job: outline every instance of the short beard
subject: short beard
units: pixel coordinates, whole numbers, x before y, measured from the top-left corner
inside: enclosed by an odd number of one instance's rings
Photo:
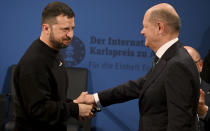
[[[55,39],[53,31],[53,29],[50,33],[49,40],[52,44],[53,48],[60,50],[59,49],[67,48],[69,46],[67,45],[66,45],[61,41]]]

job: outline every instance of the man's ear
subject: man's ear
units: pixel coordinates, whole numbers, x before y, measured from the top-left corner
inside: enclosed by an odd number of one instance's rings
[[[199,72],[202,72],[203,66],[203,60],[201,59],[199,63]]]
[[[164,33],[166,29],[165,24],[163,22],[159,22],[157,23],[158,29],[158,30],[160,33]]]
[[[42,31],[48,34],[49,34],[50,30],[50,28],[49,24],[42,24]]]

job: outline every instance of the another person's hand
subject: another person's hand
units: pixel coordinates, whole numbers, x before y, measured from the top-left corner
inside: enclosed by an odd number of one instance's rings
[[[205,105],[205,94],[203,90],[201,88],[200,90],[200,95],[198,107],[198,116],[200,117],[204,116],[207,112],[208,111],[208,107],[209,106]]]
[[[79,97],[74,100],[74,103],[78,103],[89,104],[95,104],[93,105],[97,104],[95,102],[94,96],[92,94],[88,94],[88,92],[82,92]]]
[[[94,115],[93,111],[92,113],[93,105],[91,104],[92,105],[84,104],[78,104],[79,108],[79,118],[80,120],[89,119],[93,117]]]

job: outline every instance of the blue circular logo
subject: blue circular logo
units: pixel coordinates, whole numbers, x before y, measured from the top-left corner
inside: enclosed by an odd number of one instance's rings
[[[74,36],[70,44],[67,48],[61,50],[61,55],[63,56],[64,62],[66,67],[70,67],[74,66],[78,64],[84,59],[85,55],[85,48],[84,44],[78,37]]]

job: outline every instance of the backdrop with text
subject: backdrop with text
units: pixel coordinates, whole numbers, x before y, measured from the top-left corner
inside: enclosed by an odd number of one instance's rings
[[[184,45],[188,45],[198,49],[203,58],[206,55],[210,47],[210,19],[209,14],[210,10],[209,6],[210,2],[209,0],[196,1],[197,0],[191,0],[190,3],[186,1],[162,0],[99,0],[60,0],[71,6],[75,13],[75,22],[76,26],[75,31],[75,35],[70,46],[61,52],[65,60],[67,66],[88,68],[89,72],[88,85],[88,92],[92,93],[118,85],[130,80],[136,79],[144,75],[151,67],[151,61],[153,54],[151,50],[144,46],[144,38],[140,33],[142,26],[142,21],[146,10],[150,7],[158,3],[165,2],[172,4],[175,8],[181,17],[182,25],[179,39]],[[10,66],[17,63],[23,54],[32,42],[40,36],[41,26],[41,14],[42,10],[51,0],[20,0],[16,1],[2,0],[0,6],[0,14],[1,18],[0,25],[1,29],[0,34],[0,50],[1,48],[0,57],[0,89],[2,93],[5,93],[7,71]],[[129,102],[113,105],[102,109],[102,111],[92,120],[92,128],[98,131],[121,130],[132,131],[138,129],[139,117],[138,100],[129,101]]]

